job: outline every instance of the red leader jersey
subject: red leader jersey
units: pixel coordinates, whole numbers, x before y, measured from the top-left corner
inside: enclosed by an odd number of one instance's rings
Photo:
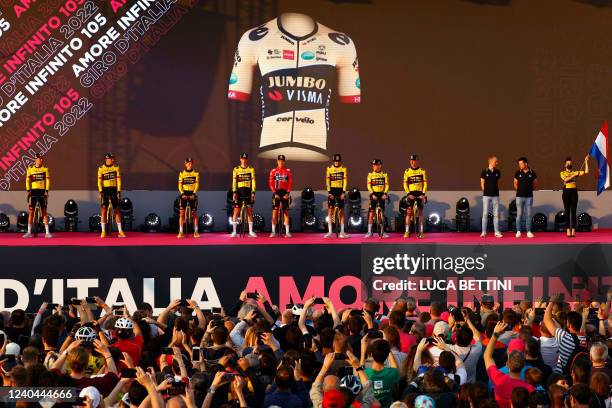
[[[292,188],[292,173],[290,169],[286,168],[281,168],[275,167],[270,171],[269,176],[269,187],[272,192],[275,192],[279,190],[284,190],[287,192],[291,192]]]

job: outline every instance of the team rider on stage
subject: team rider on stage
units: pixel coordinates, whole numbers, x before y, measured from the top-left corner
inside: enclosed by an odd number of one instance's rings
[[[35,159],[35,164],[27,168],[26,181],[26,190],[28,194],[27,198],[29,207],[28,228],[27,233],[23,235],[23,239],[32,237],[32,231],[35,206],[39,202],[45,227],[45,238],[53,237],[49,230],[49,225],[47,213],[47,202],[50,185],[49,169],[43,165],[44,158],[42,154],[36,154]],[[38,228],[37,224],[34,228]]]
[[[270,171],[269,176],[269,187],[273,194],[272,201],[272,229],[270,237],[275,237],[277,232],[276,227],[278,220],[278,212],[282,201],[285,210],[283,217],[283,222],[285,227],[286,237],[291,237],[289,219],[289,214],[288,210],[293,178],[291,170],[285,167],[285,156],[281,154],[277,158],[277,166]]]
[[[178,238],[182,238],[184,235],[183,227],[185,222],[185,210],[188,203],[189,203],[193,220],[193,234],[194,238],[199,238],[197,210],[198,200],[196,193],[198,191],[199,183],[199,173],[193,170],[193,158],[186,158],[184,164],[185,168],[179,173],[178,188],[180,193],[179,206],[180,210],[179,223],[179,231]]]
[[[253,211],[252,206],[254,205],[256,184],[255,177],[255,169],[248,165],[248,153],[241,153],[240,158],[240,165],[233,168],[232,183],[233,199],[234,203],[233,220],[232,224],[233,230],[230,236],[233,238],[237,236],[237,221],[240,211],[243,202],[247,207],[247,213],[249,229],[249,237],[257,237],[253,230]]]
[[[114,209],[117,226],[119,232],[118,235],[121,238],[125,238],[126,236],[122,229],[119,207],[119,199],[121,195],[121,178],[119,166],[115,164],[113,153],[107,153],[105,156],[105,163],[99,167],[97,176],[98,180],[98,188],[100,196],[101,208],[101,226],[102,230],[101,235],[102,238],[106,237],[106,231],[107,209],[110,201]]]
[[[340,215],[340,238],[348,238],[348,236],[345,232],[345,215],[344,211],[345,199],[345,193],[347,189],[347,169],[341,163],[341,154],[335,154],[333,160],[333,165],[326,168],[326,186],[328,193],[328,233],[323,237],[329,238],[333,235],[332,233],[333,215],[334,205],[336,201],[338,202]]]
[[[410,168],[406,169],[404,173],[403,180],[404,189],[407,195],[404,199],[408,205],[405,220],[405,229],[404,238],[408,238],[410,234],[409,230],[411,221],[413,214],[413,207],[416,201],[418,207],[421,212],[421,216],[419,220],[419,232],[415,231],[418,238],[423,238],[423,222],[424,218],[422,212],[424,203],[427,201],[426,193],[428,186],[427,175],[425,169],[419,167],[419,163],[417,155],[410,155]]]
[[[368,215],[368,230],[365,236],[367,238],[372,237],[372,227],[374,212],[377,205],[379,205],[384,213],[385,205],[388,198],[389,184],[388,174],[382,171],[382,162],[378,159],[372,160],[372,172],[368,173],[367,178],[367,187],[370,194],[370,205]],[[382,238],[388,238],[388,234],[384,230],[384,223],[382,224],[383,231]]]

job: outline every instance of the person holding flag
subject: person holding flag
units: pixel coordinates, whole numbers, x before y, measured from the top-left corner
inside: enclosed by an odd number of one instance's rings
[[[588,154],[596,160],[598,173],[597,194],[599,195],[606,189],[610,187],[610,162],[612,158],[610,155],[610,147],[608,135],[608,124],[605,120],[590,150]]]
[[[560,172],[560,176],[563,182],[563,190],[562,197],[566,223],[567,237],[575,237],[575,231],[577,223],[577,217],[576,215],[578,200],[577,178],[589,173],[588,158],[588,154],[584,159],[583,170],[581,169],[577,171],[572,170],[573,166],[571,157],[567,157],[565,161],[564,169]]]

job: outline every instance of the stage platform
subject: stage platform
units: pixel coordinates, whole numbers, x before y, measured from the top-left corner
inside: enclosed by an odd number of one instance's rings
[[[0,246],[22,246],[26,247],[39,246],[107,246],[111,247],[120,246],[191,246],[224,245],[321,245],[389,244],[421,245],[426,244],[455,245],[541,245],[612,244],[612,229],[592,231],[578,234],[573,238],[567,238],[565,233],[551,232],[544,232],[536,233],[534,238],[527,238],[524,232],[521,238],[516,238],[513,232],[506,232],[502,238],[495,238],[493,234],[489,233],[486,238],[481,238],[478,232],[459,233],[455,232],[441,233],[429,233],[422,239],[418,239],[413,235],[408,239],[403,238],[402,234],[391,232],[389,238],[382,239],[377,236],[365,239],[363,233],[352,233],[348,239],[333,238],[325,239],[322,233],[294,233],[291,238],[281,237],[270,238],[268,233],[260,233],[257,238],[242,237],[230,238],[229,234],[217,232],[211,233],[202,233],[200,238],[196,239],[192,237],[177,239],[176,234],[159,233],[127,232],[128,237],[120,240],[114,232],[112,237],[101,239],[98,233],[79,232],[73,233],[60,232],[54,233],[52,239],[45,239],[43,234],[39,234],[37,238],[24,239],[20,233],[6,233],[0,234]]]
[[[35,312],[43,301],[61,302],[72,297],[101,296],[108,304],[127,303],[131,311],[143,302],[151,303],[159,312],[172,299],[196,299],[204,308],[218,306],[231,307],[243,290],[260,292],[282,308],[291,303],[302,303],[306,298],[328,296],[338,305],[359,306],[366,297],[375,297],[388,306],[399,296],[414,296],[424,308],[434,299],[454,303],[469,302],[485,293],[492,294],[509,306],[516,300],[535,299],[550,293],[564,293],[567,299],[586,299],[605,294],[612,283],[612,230],[597,230],[568,239],[563,233],[536,233],[535,238],[515,238],[511,232],[499,239],[490,234],[482,240],[477,233],[428,233],[424,239],[404,239],[401,234],[392,233],[389,239],[364,238],[363,234],[354,234],[348,239],[324,239],[322,233],[297,233],[291,238],[270,238],[265,233],[256,238],[230,238],[227,233],[205,233],[199,238],[178,239],[175,234],[129,232],[127,238],[100,238],[98,234],[57,232],[52,239],[45,239],[41,233],[36,239],[24,239],[17,233],[0,233],[0,309],[22,308]]]

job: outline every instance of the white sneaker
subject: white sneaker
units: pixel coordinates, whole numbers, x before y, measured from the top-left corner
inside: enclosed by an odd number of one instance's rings
[[[480,238],[485,238],[486,236],[486,232],[482,232],[480,235]]]
[[[372,237],[372,232],[367,232],[364,237],[364,238],[368,238]]]
[[[331,238],[333,234],[332,232],[329,232],[325,234],[324,237],[324,238],[328,239],[326,238]]]
[[[342,232],[339,234],[339,238],[345,239],[350,237],[349,235],[343,232]]]
[[[230,234],[230,238],[235,238],[237,237],[237,233],[235,232],[233,232]]]
[[[257,234],[253,232],[249,232],[248,236],[252,238],[256,238],[257,236]]]
[[[46,239],[51,238],[54,236],[50,233],[46,233],[45,236]]]
[[[517,231],[515,236],[517,237],[515,238],[521,238],[521,232],[519,231]]]
[[[497,238],[502,238],[503,236],[501,233],[497,232],[495,234],[496,239]]]
[[[269,236],[271,238],[273,238],[277,236],[276,232],[271,232]]]
[[[292,235],[288,230],[285,234],[286,239],[287,238],[291,238],[292,236]]]
[[[24,238],[31,238],[33,235],[30,233],[26,233],[21,237]]]
[[[530,231],[527,232],[527,237],[530,238],[534,238],[534,234]]]
[[[385,232],[384,231],[381,237],[382,238],[389,238],[389,235]]]

